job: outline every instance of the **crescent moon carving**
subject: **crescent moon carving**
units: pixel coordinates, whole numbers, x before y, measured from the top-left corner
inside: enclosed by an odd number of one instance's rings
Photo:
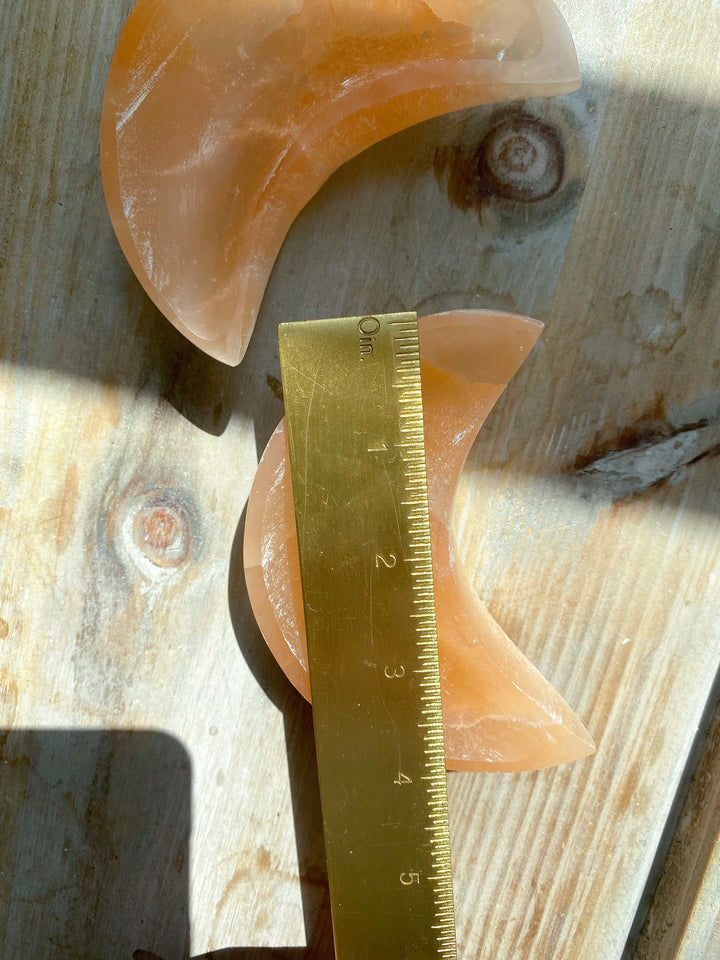
[[[102,112],[101,161],[107,203],[118,239],[137,277],[158,307],[189,339],[216,358],[235,365],[244,355],[272,267],[292,221],[325,181],[343,163],[377,141],[421,121],[471,105],[563,93],[579,86],[578,66],[569,30],[551,0],[310,0],[138,0],[124,27],[111,65]]]
[[[452,512],[457,481],[469,450],[489,412],[540,336],[542,324],[529,318],[486,311],[459,311],[425,317],[419,321],[422,386],[431,531],[447,766],[451,769],[501,771],[536,769],[566,762],[594,753],[594,742],[579,719],[559,694],[516,647],[481,602],[458,560],[452,533]],[[306,698],[310,699],[294,512],[284,422],[280,422],[261,459],[248,503],[244,547],[244,566],[251,605],[266,642],[289,679]]]

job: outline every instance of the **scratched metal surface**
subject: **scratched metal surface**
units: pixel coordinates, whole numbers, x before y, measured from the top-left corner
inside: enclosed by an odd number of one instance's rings
[[[713,1],[560,2],[576,38],[585,85],[564,99],[476,110],[429,123],[381,144],[341,170],[299,218],[278,260],[248,357],[234,372],[209,361],[181,339],[147,301],[118,251],[102,200],[98,158],[99,110],[108,62],[129,1],[53,0],[44,4],[5,4],[0,15],[1,240],[0,303],[0,721],[1,729],[0,945],[4,956],[176,958],[225,950],[224,957],[330,957],[331,944],[310,716],[264,650],[244,597],[240,551],[243,510],[259,453],[281,413],[275,328],[281,319],[458,306],[497,306],[534,315],[548,324],[544,339],[484,429],[460,491],[456,523],[467,567],[494,616],[579,712],[599,742],[596,759],[555,771],[520,775],[451,775],[450,796],[461,958],[620,960],[716,674],[720,647],[718,569],[718,481],[720,250],[718,119],[720,112],[720,7]],[[468,159],[499,122],[559,145],[557,190],[535,203],[473,195],[463,188]],[[718,881],[705,824],[697,849],[709,868],[695,871],[701,904]],[[702,960],[704,945],[674,941],[646,955]]]

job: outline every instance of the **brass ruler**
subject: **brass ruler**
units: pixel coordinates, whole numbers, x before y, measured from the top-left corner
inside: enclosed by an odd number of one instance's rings
[[[443,735],[428,514],[417,319],[408,313],[281,324],[279,338],[299,548],[317,756],[337,960],[431,960],[456,957]]]

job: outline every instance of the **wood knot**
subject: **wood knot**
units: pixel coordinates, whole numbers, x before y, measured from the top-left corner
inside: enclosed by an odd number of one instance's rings
[[[105,529],[105,540],[112,554],[125,569],[136,568],[149,580],[160,580],[177,575],[189,562],[196,551],[198,527],[196,512],[190,498],[163,487],[144,487],[134,482],[110,500]]]
[[[535,202],[546,199],[554,194],[562,184],[564,172],[564,151],[560,136],[554,128],[536,117],[525,115],[516,115],[503,120],[490,129],[480,144],[476,155],[479,174],[485,186],[486,192],[510,200],[522,202]]]
[[[189,558],[192,542],[191,522],[187,511],[181,504],[164,494],[151,493],[146,495],[145,502],[140,504],[133,520],[132,529],[134,543],[147,559],[157,566],[164,568],[177,568],[183,566]]]
[[[452,205],[463,211],[474,210],[486,229],[504,234],[509,231],[526,236],[550,222],[576,210],[588,170],[584,144],[579,135],[579,125],[568,109],[549,103],[537,104],[532,108],[544,111],[542,116],[529,113],[522,104],[497,109],[487,116],[478,114],[475,122],[448,131],[454,142],[442,144],[435,149],[433,156],[433,170],[439,186],[445,189]]]

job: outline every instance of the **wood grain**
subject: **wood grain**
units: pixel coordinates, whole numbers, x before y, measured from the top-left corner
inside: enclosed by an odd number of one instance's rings
[[[281,319],[388,310],[491,306],[531,313],[547,323],[546,336],[483,430],[461,490],[456,517],[465,562],[495,618],[576,708],[598,741],[598,756],[568,768],[522,775],[452,775],[450,785],[460,958],[620,960],[720,661],[718,426],[720,422],[720,202],[720,5],[712,0],[561,1],[578,46],[585,87],[567,98],[472,110],[413,128],[344,166],[301,215],[280,254],[248,355],[238,371],[220,367],[186,344],[145,298],[118,251],[104,206],[98,164],[99,115],[104,79],[129,0],[51,0],[42,4],[5,4],[0,11],[0,197],[0,695],[2,823],[0,850],[0,952],[7,957],[196,957],[227,948],[226,958],[332,955],[310,717],[265,650],[246,604],[240,556],[242,515],[258,456],[281,413],[275,329]],[[472,196],[452,188],[492,127],[520,120],[530,131],[548,127],[562,144],[563,174],[553,195],[533,203]],[[709,960],[717,940],[717,844],[709,853],[709,820],[686,834],[687,926],[668,957]],[[714,792],[720,773],[715,757],[703,775]]]
[[[715,711],[709,730],[701,729],[702,751],[686,797],[678,816],[676,825],[635,951],[636,960],[708,960],[718,956],[720,948],[720,778],[720,708]]]
[[[677,960],[712,960],[720,953],[720,910],[718,906],[720,902],[720,843],[717,838],[701,884],[694,902],[692,910],[677,953]]]

